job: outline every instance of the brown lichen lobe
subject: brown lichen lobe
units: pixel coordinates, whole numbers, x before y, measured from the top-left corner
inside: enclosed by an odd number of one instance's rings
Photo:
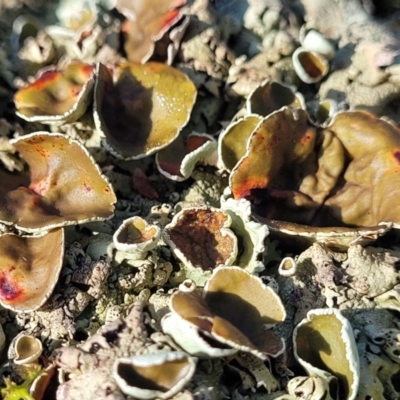
[[[0,169],[0,175],[4,184],[0,189],[0,219],[7,224],[14,224],[24,231],[33,232],[94,219],[108,219],[112,214],[116,197],[106,178],[102,175],[99,168],[82,144],[60,134],[52,134],[43,131],[24,136],[13,142],[16,149],[29,166],[29,178],[26,173],[16,174],[10,174]]]
[[[46,70],[39,74],[34,82],[17,91],[14,97],[14,101],[19,114],[23,119],[42,121],[46,123],[52,120],[53,122],[67,120],[75,113],[77,119],[84,113],[89,102],[89,100],[82,98],[91,91],[90,89],[93,84],[93,66],[79,61],[75,61],[70,63],[64,70]]]
[[[228,216],[221,212],[214,212],[207,208],[205,209],[196,209],[186,210],[183,216],[179,219],[174,227],[168,229],[168,233],[171,239],[187,258],[191,261],[194,266],[202,268],[204,270],[211,270],[220,264],[224,264],[229,258],[235,245],[234,238],[222,234],[220,230],[228,220]]]
[[[144,220],[135,219],[131,224],[127,225],[125,230],[122,230],[118,236],[118,240],[122,242],[130,244],[139,243],[143,243],[150,240],[155,236],[156,232],[156,228],[147,226]]]
[[[252,201],[255,213],[263,218],[321,227],[372,227],[384,223],[400,224],[397,204],[399,163],[400,131],[397,127],[366,111],[339,112],[328,127],[319,127],[309,122],[307,113],[302,110],[283,109],[268,116],[258,125],[249,138],[247,151],[234,168],[230,177],[230,185],[235,198],[249,197]]]
[[[184,74],[177,69],[160,63],[151,62],[144,65],[124,62],[120,64],[111,70],[101,63],[97,65],[94,105],[94,119],[98,130],[104,133],[106,140],[104,144],[109,151],[117,157],[123,159],[139,159],[154,153],[170,144],[177,138],[180,131],[189,119],[192,108],[196,98],[197,91],[192,81]]]
[[[38,308],[43,305],[51,294],[57,282],[62,266],[64,246],[64,234],[62,229],[55,229],[40,237],[20,236],[12,234],[0,235],[0,256],[2,263],[0,266],[0,302],[3,307],[10,309],[16,312],[29,312]]]

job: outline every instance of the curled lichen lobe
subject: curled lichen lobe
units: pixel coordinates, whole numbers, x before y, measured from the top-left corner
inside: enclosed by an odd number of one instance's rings
[[[178,220],[176,224],[167,231],[171,239],[180,250],[195,267],[199,267],[205,270],[211,270],[221,264],[223,264],[230,258],[235,246],[235,241],[231,236],[225,235],[221,232],[221,228],[226,224],[228,219],[227,215],[222,212],[212,210],[208,208],[200,209],[195,208],[186,211]]]

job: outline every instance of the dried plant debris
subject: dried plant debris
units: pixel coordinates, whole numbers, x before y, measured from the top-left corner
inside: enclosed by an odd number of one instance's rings
[[[9,0],[0,3],[0,257],[0,396],[6,400],[179,399],[381,400],[400,398],[400,318],[399,176],[400,172],[400,74],[398,2],[353,0],[214,0],[84,0],[23,1]]]

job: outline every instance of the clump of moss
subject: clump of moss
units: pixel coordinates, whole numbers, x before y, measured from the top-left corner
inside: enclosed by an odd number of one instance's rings
[[[44,372],[40,365],[32,365],[27,371],[27,376],[25,380],[21,384],[17,384],[7,377],[4,378],[5,387],[1,389],[1,393],[3,400],[35,400],[35,398],[28,392],[33,382],[44,373]]]

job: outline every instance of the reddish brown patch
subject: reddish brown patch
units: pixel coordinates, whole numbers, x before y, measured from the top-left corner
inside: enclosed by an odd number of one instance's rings
[[[38,154],[44,158],[47,158],[50,154],[49,150],[46,149],[41,146],[40,144],[34,143],[33,146],[35,150]],[[42,139],[41,141],[43,141]]]
[[[81,69],[84,75],[87,76],[88,79],[92,76],[93,72],[93,66],[89,64],[83,64],[81,67]]]
[[[186,209],[178,221],[167,230],[172,241],[177,247],[193,265],[204,270],[212,270],[220,264],[224,264],[231,256],[234,249],[235,243],[231,236],[221,234],[221,229],[226,222],[227,217],[223,212],[215,211],[208,209]]]
[[[10,271],[0,272],[0,298],[5,301],[15,301],[22,296],[24,292],[22,288],[18,284],[17,282],[12,279],[9,272],[13,271],[15,268],[14,266],[10,268]]]
[[[161,24],[160,31],[161,31],[167,28],[167,29],[176,22],[180,15],[180,10],[176,9],[173,9],[166,14]]]
[[[78,96],[80,93],[82,89],[82,87],[80,86],[75,86],[71,88],[71,97],[78,97]]]
[[[128,33],[130,29],[130,24],[131,26],[132,22],[128,20],[126,20],[122,23],[121,27],[121,31],[123,34],[127,34]]]
[[[309,134],[307,134],[301,137],[301,144],[305,144],[309,142],[313,137]]]
[[[396,162],[400,163],[400,150],[396,150],[393,152],[394,158],[398,161]]]
[[[135,168],[132,179],[133,189],[137,191],[139,194],[148,199],[157,199],[159,196],[158,192],[153,187],[149,180],[143,171],[139,168]]]
[[[91,186],[86,183],[88,182],[84,181],[83,184],[85,193],[89,193],[93,190]]]
[[[29,185],[29,189],[33,191],[36,194],[40,196],[44,196],[48,190],[50,186],[50,181],[48,177],[45,177],[43,178],[37,182],[33,182]]]
[[[30,85],[29,86],[40,90],[50,83],[51,83],[57,80],[61,75],[62,74],[58,71],[45,71],[35,82]]]
[[[27,88],[33,88],[37,90],[41,90],[58,79],[61,75],[62,74],[58,71],[46,71],[34,82],[26,87]]]
[[[189,136],[186,143],[187,152],[189,153],[195,150],[200,147],[204,144],[211,140],[210,138],[199,136]]]
[[[83,31],[80,36],[78,41],[78,45],[81,47],[82,47],[83,41],[91,35],[93,31],[91,30],[86,30],[88,31]]]
[[[256,178],[258,177],[251,177],[246,179],[239,184],[233,185],[232,190],[233,195],[235,199],[239,199],[248,197],[251,193],[251,190],[265,188],[267,185],[267,179],[264,177]]]
[[[165,162],[159,161],[159,166],[161,169],[161,170],[166,172],[172,176],[182,176],[182,174],[180,172],[180,164],[174,164],[170,162]]]

